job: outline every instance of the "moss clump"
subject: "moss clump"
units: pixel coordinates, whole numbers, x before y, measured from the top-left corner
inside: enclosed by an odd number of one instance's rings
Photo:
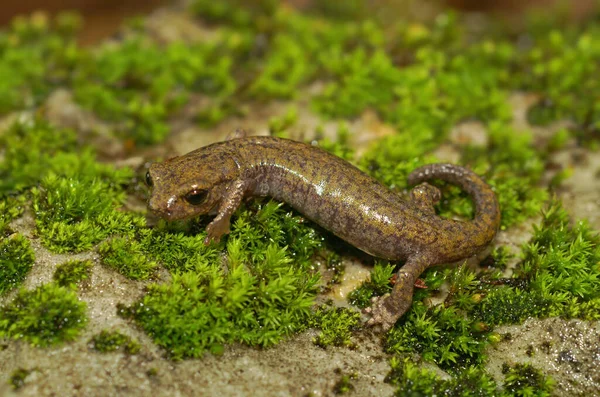
[[[67,178],[75,178],[82,181],[91,182],[95,180],[99,180],[106,184],[107,192],[114,196],[133,176],[132,170],[126,168],[116,169],[110,165],[100,163],[96,161],[94,151],[88,147],[82,147],[77,144],[77,136],[73,131],[54,127],[42,119],[36,118],[29,121],[16,122],[0,135],[0,144],[5,145],[7,149],[4,157],[4,161],[0,162],[0,194],[9,193],[34,186],[51,174]]]
[[[34,263],[35,258],[33,250],[31,249],[29,240],[20,234],[15,234],[5,238],[0,238],[0,295],[18,286],[25,278]]]
[[[325,306],[321,306],[316,310],[308,324],[309,327],[321,328],[321,333],[312,341],[318,346],[324,348],[328,346],[336,346],[353,347],[354,345],[351,341],[351,337],[354,331],[360,329],[360,313],[352,309],[339,307],[333,308]]]
[[[504,364],[502,373],[505,374],[504,389],[504,394],[512,396],[525,397],[533,396],[540,397],[546,397],[552,395],[554,380],[529,364],[517,364],[512,367]]]
[[[109,121],[120,122],[116,128],[119,135],[124,139],[129,139],[139,144],[152,144],[164,141],[169,131],[167,117],[187,103],[192,93],[202,93],[211,96],[215,102],[232,94],[236,87],[236,82],[231,75],[232,57],[235,51],[229,48],[226,39],[216,44],[204,43],[189,45],[174,43],[163,48],[140,35],[133,35],[117,45],[106,46],[92,56],[90,62],[82,64],[74,84],[75,99],[84,106],[95,111],[101,117]],[[220,53],[220,47],[231,51],[227,54]]]
[[[51,171],[58,171],[54,165],[61,162],[56,157],[76,148],[76,137],[73,131],[64,129],[57,129],[52,127],[46,122],[38,118],[31,122],[18,122],[14,124],[0,135],[0,146],[5,147],[4,159],[0,163],[0,194],[4,194],[33,186],[41,179]],[[69,172],[75,172],[72,168]]]
[[[116,237],[103,243],[97,248],[102,258],[102,262],[106,265],[116,270],[124,276],[134,280],[144,280],[149,278],[153,273],[157,266],[156,262],[149,260],[143,252],[142,245],[137,241],[127,238]]]
[[[210,23],[229,24],[241,28],[263,29],[278,8],[281,2],[278,0],[253,0],[249,1],[233,0],[226,0],[219,2],[212,2],[209,0],[195,0],[190,4],[191,11]]]
[[[363,283],[348,296],[348,300],[351,304],[360,308],[365,308],[371,304],[371,298],[377,296],[381,296],[391,291],[392,287],[390,281],[394,273],[395,266],[388,263],[377,262],[371,272],[370,279]]]
[[[25,379],[34,371],[22,368],[17,368],[19,369],[14,370],[10,377],[9,382],[13,389],[17,390],[24,386],[25,382]]]
[[[136,341],[128,336],[116,331],[111,332],[104,330],[92,337],[89,342],[90,346],[95,350],[102,353],[112,352],[120,350],[127,354],[137,354],[141,348],[140,344]]]
[[[315,99],[314,105],[317,110],[330,117],[349,117],[356,116],[369,107],[379,109],[393,102],[397,86],[401,83],[402,74],[394,65],[389,56],[383,51],[377,51],[373,53],[367,53],[364,49],[360,48],[350,53],[333,51],[326,64],[326,69],[332,76],[334,81],[329,84],[321,95]]]
[[[13,220],[17,218],[23,213],[25,198],[24,196],[19,196],[17,197],[8,197],[4,199],[0,199],[0,236],[4,234],[8,228],[9,223]]]
[[[44,244],[50,249],[56,252],[80,252],[88,249],[112,234],[132,232],[135,227],[140,227],[144,225],[143,217],[117,211],[116,208],[124,197],[120,192],[112,191],[109,185],[99,180],[86,181],[85,179],[65,178],[54,175],[50,175],[42,181],[39,189],[33,189],[33,207],[35,212],[37,229]]]
[[[86,304],[78,300],[77,295],[70,289],[59,286],[53,283],[49,283],[32,290],[21,290],[14,300],[0,308],[0,337],[6,337],[16,339],[22,339],[34,346],[46,347],[74,340],[78,335],[87,322],[86,313]]]
[[[148,247],[149,255],[155,257],[174,274],[171,283],[150,285],[145,296],[125,312],[130,314],[143,329],[151,335],[156,343],[166,348],[172,358],[199,357],[206,351],[221,352],[224,344],[236,341],[252,345],[268,346],[295,332],[305,329],[317,290],[318,275],[313,268],[310,259],[321,244],[322,238],[300,218],[282,209],[280,204],[272,202],[263,204],[255,203],[240,211],[233,222],[231,234],[224,240],[228,260],[224,263],[214,245],[207,247],[201,243],[206,232],[188,235],[159,229],[142,237],[142,244]]]
[[[346,394],[353,391],[355,389],[353,383],[352,385],[352,380],[356,380],[358,376],[357,376],[356,372],[352,374],[342,374],[341,378],[336,382],[333,388],[333,394],[338,395]]]
[[[53,89],[68,82],[70,74],[79,58],[79,52],[76,45],[76,34],[80,24],[80,18],[75,15],[64,13],[57,16],[54,20],[50,20],[47,15],[39,12],[27,17],[18,17],[13,20],[9,29],[5,31],[0,31],[0,85],[0,114],[5,114],[11,111],[32,108],[41,103]]]
[[[518,63],[520,69],[517,75],[521,87],[540,93],[541,97],[537,105],[530,109],[530,120],[538,124],[543,124],[562,119],[570,119],[577,124],[580,136],[592,133],[600,128],[599,114],[600,109],[594,99],[600,91],[600,84],[593,77],[599,73],[600,47],[597,40],[598,34],[595,24],[582,25],[577,29],[577,33],[557,30],[555,27],[533,37],[534,42],[521,56]]]
[[[407,358],[403,359],[395,357],[390,360],[391,372],[386,376],[386,381],[397,387],[394,396],[402,397],[417,396],[432,396],[436,395],[453,397],[464,396],[484,396],[494,397],[502,394],[498,389],[493,379],[482,370],[475,367],[469,367],[462,370],[454,377],[449,379],[442,379],[430,370],[420,367]]]
[[[53,275],[53,280],[60,286],[64,287],[75,286],[78,284],[90,279],[93,265],[92,261],[88,260],[71,260],[57,266],[57,267]]]
[[[485,332],[479,332],[477,321],[466,318],[453,307],[444,308],[441,304],[428,310],[421,302],[414,303],[411,310],[399,320],[396,326],[387,335],[385,343],[385,350],[391,353],[405,353],[416,352],[420,354],[424,360],[434,362],[444,369],[455,371],[462,368],[479,365],[483,360],[483,351],[487,341]]]
[[[594,320],[600,318],[595,308],[600,307],[600,237],[584,222],[570,223],[568,215],[558,202],[554,202],[544,213],[542,223],[534,228],[534,237],[524,248],[524,256],[513,279],[503,280],[506,285],[490,291],[474,309],[474,315],[489,325],[512,323],[518,323],[529,317],[540,317],[553,316],[574,317]]]

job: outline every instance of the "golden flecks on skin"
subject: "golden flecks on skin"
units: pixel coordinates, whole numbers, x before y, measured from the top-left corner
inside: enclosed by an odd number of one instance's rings
[[[369,323],[387,329],[410,307],[414,282],[425,269],[432,265],[456,261],[472,256],[481,250],[494,238],[500,222],[499,206],[495,195],[489,186],[479,177],[468,169],[449,164],[431,164],[416,170],[407,177],[410,184],[415,185],[434,179],[440,179],[457,185],[471,195],[476,207],[475,219],[468,223],[438,217],[432,209],[439,196],[434,187],[422,185],[408,200],[403,198],[349,163],[317,147],[289,140],[271,137],[246,137],[213,144],[161,163],[152,164],[149,171],[153,184],[149,206],[153,212],[169,220],[182,219],[209,213],[217,208],[217,217],[208,226],[207,244],[229,232],[229,220],[243,197],[268,195],[289,204],[308,218],[354,246],[374,256],[392,260],[403,260],[407,263],[398,271],[398,280],[391,295],[380,298],[369,311],[372,317]],[[208,197],[205,203],[195,206],[185,200],[186,195],[197,189],[208,190]]]

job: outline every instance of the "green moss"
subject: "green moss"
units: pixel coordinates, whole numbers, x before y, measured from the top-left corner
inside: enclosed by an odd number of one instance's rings
[[[79,334],[87,322],[86,312],[86,304],[78,300],[77,295],[71,290],[49,282],[33,290],[20,290],[14,300],[0,307],[0,337],[6,337],[14,339],[22,339],[34,346],[46,347],[74,340]]]
[[[394,273],[395,266],[388,263],[379,262],[375,263],[369,280],[363,283],[348,296],[348,300],[351,304],[360,308],[365,308],[371,304],[371,298],[377,296],[381,296],[391,291],[392,287],[390,281]]]
[[[41,103],[53,89],[62,85],[69,81],[70,74],[79,58],[79,53],[75,41],[75,36],[79,23],[76,16],[72,14],[61,14],[51,21],[46,14],[37,13],[29,17],[18,17],[13,20],[9,29],[0,32],[0,115],[11,111],[32,108]]]
[[[517,364],[512,367],[505,364],[502,371],[505,375],[504,388],[505,395],[524,397],[528,396],[544,397],[552,395],[554,380],[529,364]]]
[[[474,315],[487,325],[518,324],[531,317],[547,317],[550,313],[552,302],[551,297],[545,297],[537,291],[525,291],[518,287],[507,287],[497,288],[486,294],[481,303],[474,310]]]
[[[226,0],[218,2],[207,0],[194,0],[191,5],[191,11],[210,23],[222,23],[244,28],[250,28],[263,29],[280,5],[280,0],[253,0],[249,1],[233,0]]]
[[[262,70],[250,87],[250,94],[257,99],[271,99],[275,98],[290,99],[295,97],[301,85],[307,83],[317,70],[314,64],[307,62],[306,57],[306,50],[302,47],[302,43],[297,41],[295,37],[287,35],[277,35],[271,44],[271,50],[265,60]]]
[[[430,370],[422,367],[414,363],[408,358],[402,359],[398,357],[393,357],[390,361],[391,371],[386,377],[386,381],[397,387],[394,396],[402,397],[417,396],[432,396],[436,395],[449,397],[470,396],[491,397],[501,395],[493,379],[482,370],[476,367],[469,367],[462,370],[454,377],[447,379],[443,379]]]
[[[0,199],[0,236],[5,233],[8,228],[9,223],[13,220],[17,218],[23,213],[24,207],[25,197],[21,195],[17,197],[8,197],[4,199]]]
[[[76,285],[90,279],[93,265],[92,261],[88,260],[71,260],[57,266],[57,267],[53,275],[53,280],[60,286],[67,287]]]
[[[33,186],[50,171],[59,172],[55,165],[56,156],[75,149],[76,145],[76,134],[70,130],[53,128],[46,122],[40,119],[36,119],[31,122],[17,122],[0,134],[0,145],[6,148],[3,159],[0,163],[0,195],[10,192]]]
[[[518,323],[529,317],[559,316],[592,319],[598,319],[599,315],[592,310],[598,306],[600,281],[600,238],[584,221],[570,225],[568,214],[558,202],[554,202],[544,213],[542,223],[534,228],[534,237],[524,248],[523,260],[517,268],[515,278],[503,281],[510,285],[491,290],[476,308],[474,314],[488,324]]]
[[[352,333],[360,328],[360,313],[352,309],[339,307],[333,308],[323,305],[316,310],[308,324],[309,327],[321,328],[321,333],[312,341],[318,346],[324,348],[328,346],[337,346],[354,347],[354,343],[351,340]]]
[[[25,379],[34,371],[22,368],[17,368],[19,369],[14,370],[11,375],[9,381],[9,383],[15,391],[21,388],[25,383]]]
[[[424,360],[434,362],[444,369],[457,373],[460,369],[481,364],[483,360],[483,351],[487,343],[486,333],[478,331],[478,325],[476,321],[465,317],[454,307],[435,306],[429,309],[420,302],[415,302],[409,312],[400,319],[396,326],[386,335],[385,350],[391,353],[403,353],[418,352]]]
[[[338,395],[346,394],[351,392],[355,389],[352,381],[357,379],[358,377],[356,373],[351,374],[342,374],[340,379],[336,382],[333,388],[333,394]]]
[[[14,234],[5,238],[0,237],[0,295],[16,287],[23,282],[34,262],[35,258],[34,253],[27,238],[20,234]]]
[[[104,119],[121,123],[116,132],[124,139],[130,139],[139,144],[151,144],[163,141],[169,132],[167,117],[187,103],[192,92],[202,93],[211,96],[215,100],[229,96],[235,89],[237,83],[231,76],[232,54],[225,55],[218,52],[219,44],[227,48],[227,43],[186,45],[179,43],[173,43],[164,48],[136,34],[115,46],[106,46],[82,66],[74,85],[75,99],[84,106],[93,110]]]
[[[155,262],[148,259],[144,253],[142,245],[138,242],[129,238],[116,237],[103,243],[97,248],[102,258],[102,262],[106,265],[116,270],[123,275],[134,280],[144,280],[149,278],[153,273],[157,266]]]
[[[150,258],[152,258],[161,263],[166,269],[175,274],[180,274],[210,265],[218,262],[221,254],[220,246],[213,245],[206,247],[203,242],[207,233],[203,230],[198,234],[189,234],[189,230],[183,231],[175,229],[176,224],[169,224],[162,222],[152,230],[146,229],[140,231],[140,242]]]
[[[535,38],[535,42],[522,56],[518,64],[522,72],[516,75],[520,77],[520,83],[522,87],[542,94],[539,104],[531,109],[530,120],[540,124],[567,118],[577,123],[580,131],[584,134],[598,130],[600,126],[598,117],[600,109],[594,99],[600,91],[600,85],[594,77],[600,72],[598,64],[600,57],[600,47],[597,43],[598,33],[596,28],[592,25],[574,35],[570,35],[566,32],[553,29],[545,34]]]
[[[50,174],[42,181],[39,189],[33,189],[33,206],[36,217],[36,227],[43,243],[50,249],[56,252],[78,252],[90,249],[96,244],[112,234],[132,232],[136,228],[143,226],[145,222],[144,218],[127,213],[120,212],[115,209],[125,199],[121,192],[112,190],[109,184],[99,180],[87,181],[83,179],[65,178]]]
[[[351,53],[337,51],[330,53],[325,67],[327,71],[333,78],[331,83],[325,87],[324,92],[315,99],[314,106],[320,112],[330,117],[348,117],[357,116],[368,107],[380,108],[392,102],[395,98],[395,89],[402,77],[401,72],[393,66],[392,61],[384,51],[377,51],[373,54],[368,54],[364,49],[360,48]]]
[[[202,356],[205,351],[220,353],[224,344],[236,341],[252,345],[270,346],[290,334],[305,329],[317,291],[318,274],[312,268],[311,257],[321,245],[322,238],[302,219],[273,202],[261,203],[255,202],[241,211],[233,221],[231,233],[220,246],[202,244],[206,231],[194,235],[193,230],[185,233],[158,229],[142,237],[142,244],[149,250],[149,255],[156,258],[174,274],[171,283],[149,285],[147,294],[138,302],[126,310],[147,333],[175,359]],[[224,263],[219,249],[225,244],[228,260]]]
[[[111,332],[104,330],[92,337],[89,342],[90,346],[95,350],[102,353],[112,352],[120,350],[127,354],[137,354],[141,348],[140,344],[136,341],[128,336],[116,331]]]

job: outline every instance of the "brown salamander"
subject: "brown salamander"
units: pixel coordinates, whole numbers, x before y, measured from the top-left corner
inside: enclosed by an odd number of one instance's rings
[[[385,259],[406,261],[397,274],[397,280],[391,293],[375,300],[372,306],[366,310],[371,316],[367,324],[379,325],[386,331],[410,308],[414,284],[421,273],[431,265],[453,262],[472,256],[488,245],[497,232],[500,220],[499,206],[495,194],[483,180],[470,170],[452,164],[430,164],[417,169],[408,176],[410,185],[417,185],[406,199],[349,163],[317,147],[294,141],[272,137],[242,137],[206,146],[179,157],[151,165],[146,177],[148,185],[153,187],[149,203],[150,210],[168,220],[184,219],[199,215],[217,213],[208,227],[205,245],[229,232],[230,219],[245,196],[269,196],[287,203],[313,221],[354,246],[371,255]],[[476,213],[473,220],[467,222],[441,218],[435,214],[433,205],[440,200],[440,191],[424,181],[440,179],[457,185],[470,194],[475,204]]]

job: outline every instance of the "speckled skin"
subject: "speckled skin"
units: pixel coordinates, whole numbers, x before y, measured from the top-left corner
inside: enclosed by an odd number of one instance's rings
[[[210,145],[164,162],[152,164],[147,175],[148,182],[153,186],[149,207],[154,213],[168,220],[182,219],[204,214],[217,214],[207,228],[206,245],[229,232],[230,218],[245,196],[270,196],[287,203],[313,221],[354,246],[374,256],[391,260],[407,261],[397,274],[397,281],[391,293],[374,301],[372,307],[366,310],[370,315],[369,324],[389,329],[411,304],[414,283],[422,272],[431,265],[452,262],[469,257],[486,247],[495,236],[500,220],[499,206],[495,195],[488,185],[472,172],[464,168],[448,164],[432,164],[417,169],[408,177],[410,185],[421,184],[412,190],[407,200],[347,162],[319,148],[302,143],[273,137],[242,137]],[[435,214],[433,206],[440,198],[439,190],[423,182],[432,179],[439,179],[458,185],[470,194],[475,203],[476,213],[474,220],[466,222],[441,218]]]

